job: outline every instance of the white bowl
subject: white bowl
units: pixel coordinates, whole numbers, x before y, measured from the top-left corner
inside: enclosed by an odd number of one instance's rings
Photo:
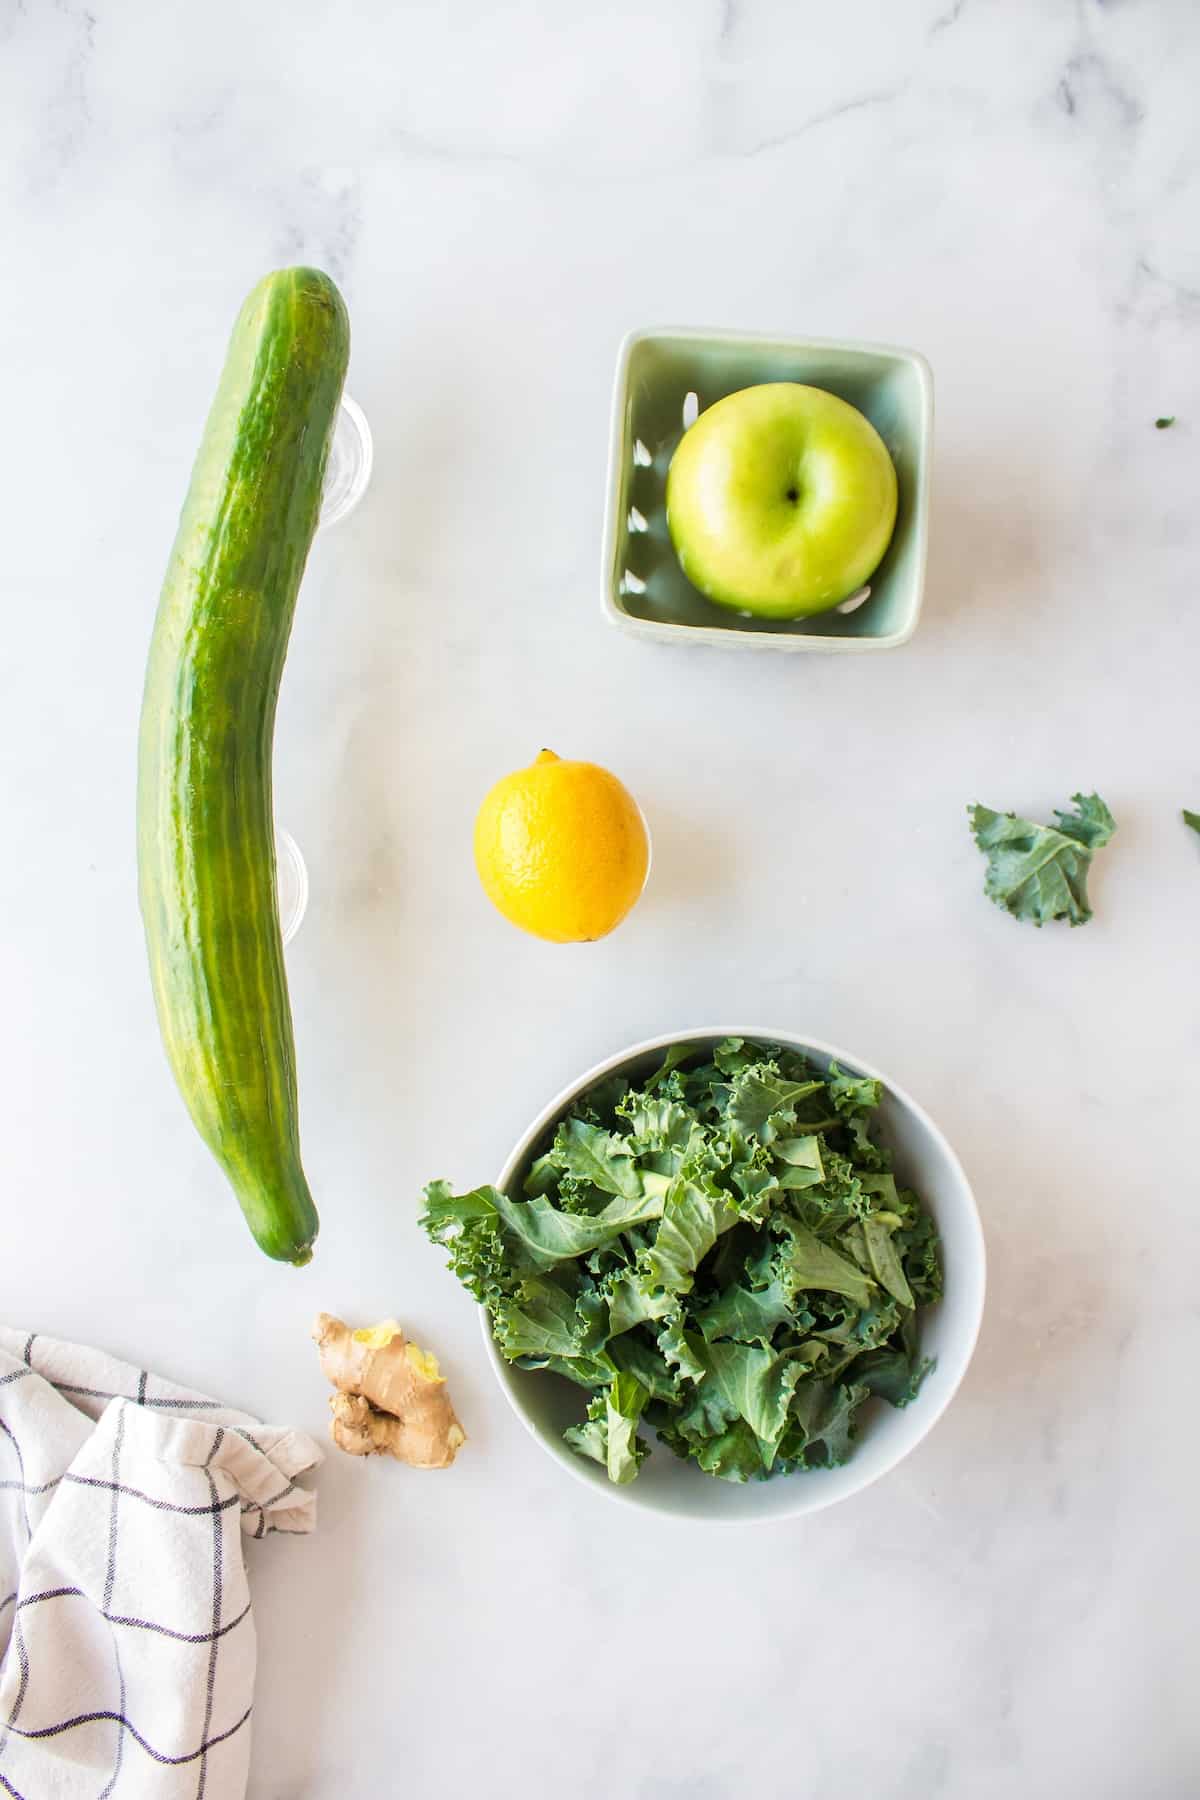
[[[601,1466],[571,1451],[562,1440],[562,1430],[584,1418],[585,1390],[547,1372],[521,1370],[504,1361],[493,1341],[487,1312],[481,1309],[483,1337],[498,1380],[517,1417],[541,1447],[577,1479],[623,1503],[695,1521],[746,1523],[816,1512],[861,1490],[895,1467],[928,1433],[949,1404],[968,1367],[980,1327],[985,1295],[985,1246],[978,1211],[964,1171],[949,1143],[923,1109],[883,1072],[849,1052],[777,1029],[733,1027],[683,1030],[628,1047],[581,1075],[545,1106],[515,1145],[496,1184],[515,1196],[539,1142],[576,1097],[609,1074],[647,1074],[669,1044],[688,1041],[702,1051],[731,1036],[777,1044],[805,1053],[823,1067],[831,1061],[884,1084],[879,1116],[884,1141],[894,1153],[898,1174],[919,1193],[935,1220],[941,1237],[946,1297],[920,1312],[921,1350],[936,1361],[914,1402],[902,1410],[873,1399],[863,1411],[861,1431],[849,1462],[836,1469],[804,1471],[742,1486],[717,1479],[675,1456],[648,1432],[643,1434],[652,1449],[635,1481],[620,1487],[609,1482]]]

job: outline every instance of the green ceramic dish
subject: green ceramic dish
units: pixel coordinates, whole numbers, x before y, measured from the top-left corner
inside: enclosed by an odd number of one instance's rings
[[[680,329],[632,332],[621,346],[615,383],[603,560],[603,608],[611,622],[636,635],[664,641],[788,651],[858,652],[895,648],[910,639],[920,616],[926,561],[932,421],[932,375],[927,361],[917,352],[867,344]],[[860,409],[881,433],[898,471],[899,507],[894,537],[862,603],[805,619],[770,621],[734,613],[713,605],[685,578],[667,531],[664,499],[667,468],[684,430],[700,410],[743,387],[784,379],[826,388]]]

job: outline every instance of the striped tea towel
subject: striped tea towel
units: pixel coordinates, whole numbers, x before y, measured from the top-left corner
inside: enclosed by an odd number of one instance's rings
[[[245,1793],[256,1647],[240,1539],[273,1531],[304,1533],[314,1528],[315,1496],[294,1483],[322,1454],[302,1433],[271,1426],[90,1349],[0,1327],[0,1799],[236,1800]]]

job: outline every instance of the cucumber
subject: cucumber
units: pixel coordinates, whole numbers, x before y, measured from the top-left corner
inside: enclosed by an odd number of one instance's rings
[[[196,1126],[235,1190],[254,1237],[268,1255],[297,1265],[309,1261],[319,1222],[300,1158],[293,1030],[278,915],[271,764],[276,703],[298,590],[318,517],[324,471],[348,359],[350,325],[334,281],[317,269],[293,268],[270,274],[250,293],[237,319],[185,501],[153,628],[141,715],[137,812],[139,892],[159,1024],[171,1069]]]

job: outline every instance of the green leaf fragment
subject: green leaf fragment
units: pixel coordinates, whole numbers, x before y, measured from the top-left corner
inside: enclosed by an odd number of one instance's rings
[[[793,1185],[798,1186],[814,1185],[824,1179],[824,1166],[821,1153],[821,1139],[815,1135],[777,1139],[772,1146],[774,1156],[795,1172],[796,1178]]]
[[[780,1446],[781,1454],[794,1456],[803,1467],[837,1467],[849,1459],[857,1427],[857,1412],[870,1393],[862,1384],[815,1381],[798,1388],[793,1404],[793,1435]],[[800,1433],[803,1441],[797,1445],[796,1438]]]
[[[663,1204],[662,1215],[653,1246],[646,1258],[647,1275],[654,1286],[680,1296],[692,1288],[695,1271],[723,1231],[729,1230],[738,1220],[736,1210],[723,1195],[705,1193],[693,1182],[680,1181]]]
[[[1092,916],[1087,890],[1087,877],[1093,854],[1108,842],[1116,828],[1111,812],[1098,795],[1073,795],[1075,812],[1056,811],[1057,826],[1043,826],[1009,813],[999,813],[977,804],[968,808],[973,836],[988,860],[984,893],[1013,916],[1039,926],[1051,919],[1066,918],[1072,926],[1085,924]]]
[[[658,1332],[657,1344],[666,1361],[677,1371],[680,1378],[694,1384],[703,1379],[707,1366],[701,1347],[685,1330],[680,1317],[676,1316]]]
[[[637,1435],[638,1422],[649,1398],[647,1390],[635,1376],[623,1372],[589,1405],[586,1424],[568,1429],[563,1437],[572,1448],[604,1465],[610,1481],[617,1485],[625,1485],[634,1479],[647,1452],[646,1446]]]
[[[903,1269],[902,1261],[897,1251],[894,1233],[900,1221],[896,1215],[885,1216],[877,1215],[864,1220],[860,1227],[866,1241],[871,1267],[877,1282],[906,1309],[915,1310],[916,1303]]]
[[[694,1056],[694,1047],[688,1044],[676,1044],[667,1049],[660,1066],[647,1080],[643,1085],[643,1092],[652,1093],[665,1081],[676,1068]]]
[[[795,1107],[799,1101],[820,1090],[823,1084],[817,1080],[789,1082],[763,1065],[751,1065],[735,1077],[727,1110],[729,1122],[744,1136],[761,1136],[764,1142],[770,1142],[777,1136],[784,1135],[787,1123],[795,1123]]]
[[[693,1316],[704,1338],[709,1341],[723,1337],[749,1344],[769,1344],[780,1326],[790,1325],[795,1317],[794,1296],[777,1277],[762,1287],[747,1287],[738,1282],[722,1290],[710,1303],[695,1310]]]
[[[906,1406],[917,1396],[925,1377],[934,1365],[928,1357],[916,1362],[900,1349],[882,1348],[865,1353],[855,1362],[855,1380],[867,1388],[870,1393],[899,1408]]]
[[[860,1307],[868,1305],[875,1290],[875,1282],[845,1256],[823,1241],[796,1219],[783,1218],[774,1223],[785,1239],[781,1269],[790,1291],[796,1293],[804,1289],[816,1289],[845,1296]]]
[[[565,1171],[615,1196],[636,1201],[644,1191],[635,1160],[620,1141],[610,1133],[577,1118],[570,1118],[560,1128],[549,1158]]]

